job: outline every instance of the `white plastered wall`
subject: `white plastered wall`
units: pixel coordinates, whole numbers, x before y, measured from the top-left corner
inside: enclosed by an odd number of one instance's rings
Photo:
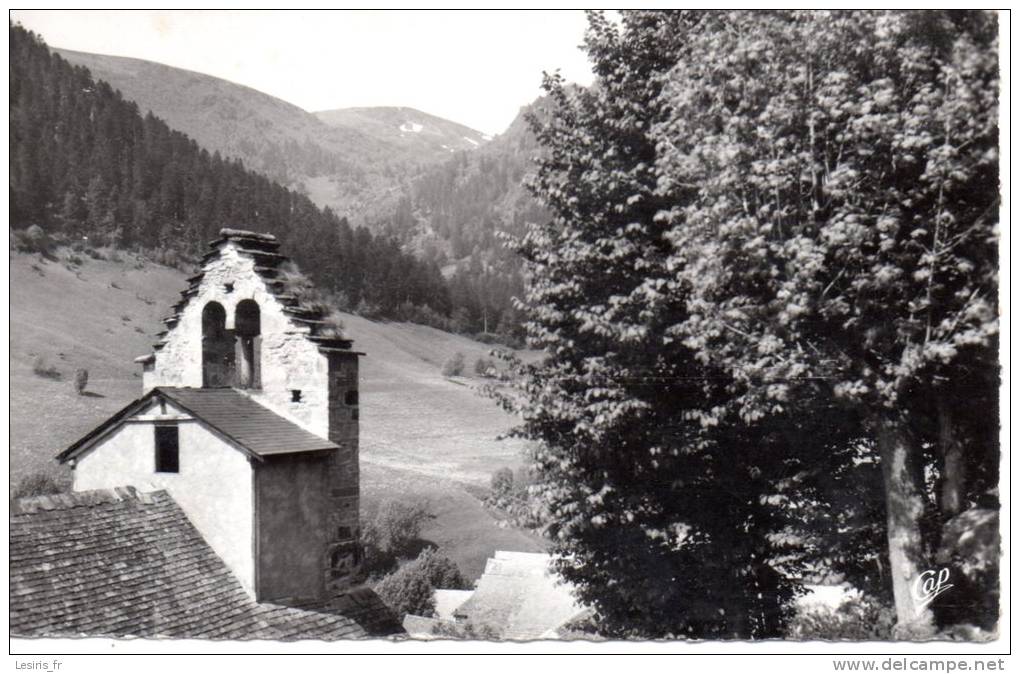
[[[117,427],[78,459],[73,472],[75,491],[132,486],[144,492],[166,490],[180,506],[211,547],[224,561],[248,592],[254,597],[253,520],[253,487],[252,468],[246,455],[180,409],[168,403],[165,415],[161,415],[159,405],[155,404]],[[179,430],[179,473],[155,473],[155,453],[154,426],[156,421],[177,421]]]

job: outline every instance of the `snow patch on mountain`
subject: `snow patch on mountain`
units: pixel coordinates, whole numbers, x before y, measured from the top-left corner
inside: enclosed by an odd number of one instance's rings
[[[424,129],[423,125],[413,122],[406,122],[401,124],[399,128],[401,132],[406,133],[419,133]]]
[[[462,136],[464,140],[465,140],[472,144],[473,146],[477,147],[481,144],[479,142],[472,139],[466,136]]]

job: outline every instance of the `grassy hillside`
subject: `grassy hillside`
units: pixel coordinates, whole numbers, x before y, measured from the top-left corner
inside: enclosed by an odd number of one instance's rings
[[[473,389],[483,382],[466,377],[451,381],[440,375],[441,365],[456,352],[464,353],[469,374],[475,359],[488,353],[489,347],[458,336],[415,324],[379,323],[344,314],[345,324],[358,349],[367,353],[361,368],[361,453],[363,505],[370,511],[386,498],[426,500],[437,517],[422,534],[445,549],[471,578],[478,576],[494,549],[540,550],[543,542],[514,528],[501,528],[477,499],[498,467],[520,465],[521,443],[495,440],[514,421]],[[162,317],[185,285],[185,273],[120,253],[117,260],[84,257],[74,265],[65,250],[52,259],[11,252],[11,486],[32,472],[43,471],[66,480],[70,476],[51,457],[141,393],[140,367],[131,359],[149,352]],[[88,395],[78,397],[72,384],[75,368],[89,369]],[[59,372],[60,378],[37,375],[32,367],[40,357],[44,365]]]
[[[385,142],[397,145],[406,153],[424,163],[435,161],[447,153],[463,150],[472,150],[486,143],[491,138],[466,126],[407,107],[359,107],[314,112],[316,117],[332,127],[341,128],[352,128]]]
[[[180,289],[183,273],[153,264],[138,265],[136,258],[124,256],[124,261],[96,260],[83,255],[80,266],[69,263],[65,252],[56,260],[46,260],[37,255],[11,254],[10,350],[11,432],[11,485],[30,473],[40,471],[64,477],[51,457],[141,393],[140,367],[131,360],[150,351],[161,317]],[[77,396],[72,383],[75,370],[82,367],[89,371],[88,396]],[[57,371],[60,376],[41,377],[32,371],[38,359],[43,367]]]

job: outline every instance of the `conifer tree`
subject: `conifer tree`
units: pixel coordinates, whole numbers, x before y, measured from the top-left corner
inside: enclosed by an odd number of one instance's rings
[[[86,68],[74,67],[50,51],[37,36],[14,24],[10,25],[11,228],[25,228],[34,223],[50,232],[112,244],[155,248],[175,259],[198,256],[222,226],[242,227],[277,234],[311,278],[326,289],[343,293],[355,307],[362,299],[390,311],[405,301],[449,315],[448,291],[433,263],[423,262],[388,241],[380,241],[366,230],[355,236],[349,223],[328,210],[320,210],[308,199],[246,169],[240,161],[211,154],[149,112],[142,118],[137,105],[124,99],[105,82],[95,82]],[[392,270],[385,279],[379,275],[382,269]]]

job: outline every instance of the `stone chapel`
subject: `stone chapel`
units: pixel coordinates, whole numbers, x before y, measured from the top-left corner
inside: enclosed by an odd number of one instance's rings
[[[144,492],[166,490],[254,600],[298,605],[327,599],[348,590],[359,565],[359,445],[358,354],[324,308],[308,301],[273,236],[223,228],[170,315],[153,353],[136,359],[143,368],[143,395],[58,455],[58,460],[72,467],[75,492],[130,486]]]

